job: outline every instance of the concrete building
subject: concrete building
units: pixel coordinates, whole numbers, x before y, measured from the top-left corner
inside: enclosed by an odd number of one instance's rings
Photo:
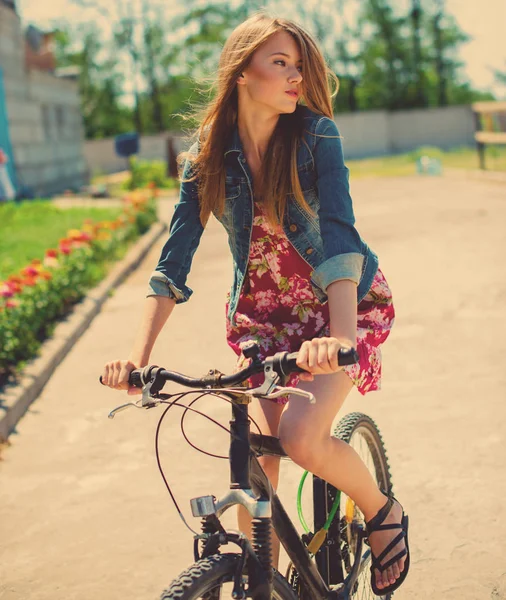
[[[4,138],[9,137],[12,150],[11,162],[14,169],[14,178],[17,189],[31,189],[36,196],[44,196],[70,188],[77,189],[87,181],[88,171],[84,156],[84,136],[76,78],[57,77],[52,49],[52,35],[43,33],[32,27],[24,33],[15,5],[15,0],[0,0],[0,77],[3,81],[4,99],[0,98],[0,110],[4,104],[8,131]]]

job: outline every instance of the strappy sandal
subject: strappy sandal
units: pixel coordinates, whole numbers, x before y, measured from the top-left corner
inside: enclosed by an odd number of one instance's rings
[[[389,513],[396,498],[390,493],[386,493],[382,490],[387,497],[387,503],[379,510],[377,514],[366,523],[366,529],[368,536],[374,532],[386,530],[401,529],[401,531],[384,549],[376,558],[371,550],[371,586],[375,595],[382,596],[389,594],[398,589],[405,579],[408,573],[410,561],[410,557],[408,543],[408,516],[402,512],[401,524],[382,524]],[[404,556],[407,556],[404,566],[399,578],[392,584],[380,589],[376,585],[375,569],[381,573]],[[405,545],[404,549],[383,564],[382,561],[394,547],[404,539]],[[370,546],[369,540],[366,538],[365,543]]]

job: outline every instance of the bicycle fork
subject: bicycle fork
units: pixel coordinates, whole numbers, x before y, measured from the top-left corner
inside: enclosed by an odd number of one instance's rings
[[[201,536],[196,536],[195,543],[196,560],[217,552],[221,544],[231,543],[239,545],[242,551],[242,559],[238,564],[232,595],[234,599],[246,598],[242,574],[245,568],[248,573],[248,596],[256,600],[271,600],[273,578],[271,532],[271,499],[263,493],[257,498],[250,486],[250,444],[249,435],[250,423],[248,417],[247,405],[243,405],[232,403],[233,418],[230,422],[230,491],[218,501],[214,496],[205,496],[191,500],[192,516],[203,517]],[[235,505],[242,505],[252,517],[252,535],[251,544],[244,534],[236,534],[225,531],[218,518],[228,509]],[[204,539],[204,546],[199,557],[198,545],[199,539]]]

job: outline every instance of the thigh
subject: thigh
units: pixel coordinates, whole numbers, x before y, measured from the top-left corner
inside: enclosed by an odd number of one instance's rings
[[[249,406],[249,415],[255,423],[251,423],[251,430],[254,434],[258,432],[255,422],[259,427],[263,435],[277,436],[280,419],[285,407],[271,400],[254,398]]]
[[[280,435],[289,431],[302,430],[310,430],[312,434],[324,437],[328,437],[333,422],[354,384],[344,370],[328,375],[317,375],[312,382],[299,382],[298,388],[312,392],[317,400],[313,405],[306,399],[292,395],[282,415],[279,426]]]

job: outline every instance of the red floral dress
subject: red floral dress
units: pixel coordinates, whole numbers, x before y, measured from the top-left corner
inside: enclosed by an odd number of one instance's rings
[[[281,227],[273,228],[267,220],[261,204],[256,201],[248,268],[237,309],[235,327],[227,319],[227,342],[239,357],[237,368],[243,368],[247,363],[241,352],[242,345],[253,340],[260,346],[260,359],[280,351],[296,352],[304,341],[319,337],[330,336],[328,305],[320,302],[313,292],[310,281],[311,267],[298,253],[287,238]],[[358,363],[344,368],[362,395],[381,388],[381,345],[387,338],[394,321],[395,313],[390,290],[382,272],[378,269],[369,291],[358,305],[357,332],[357,350],[360,359]],[[256,387],[263,381],[263,374],[251,377],[250,384]],[[292,374],[286,386],[295,387],[299,381],[298,374]],[[287,403],[287,397],[275,400],[280,403]]]

